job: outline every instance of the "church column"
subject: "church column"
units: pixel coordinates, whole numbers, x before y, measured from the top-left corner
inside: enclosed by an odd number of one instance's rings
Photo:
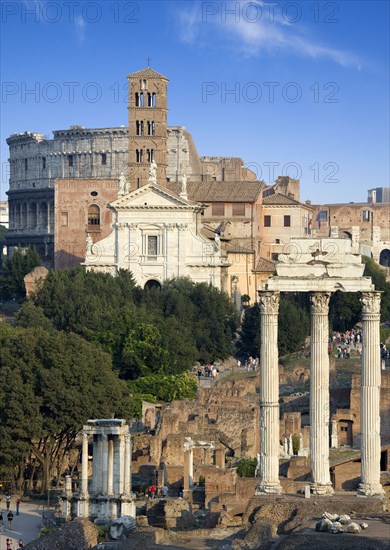
[[[314,292],[310,294],[311,308],[311,354],[310,377],[310,455],[312,475],[312,493],[320,495],[330,495],[334,493],[330,479],[329,462],[329,367],[328,344],[329,337],[328,318],[328,309],[330,296],[330,292]]]
[[[361,300],[362,304],[362,325],[363,333],[361,390],[360,412],[361,434],[361,482],[358,488],[358,495],[365,496],[384,496],[384,490],[380,482],[380,456],[381,452],[380,429],[380,396],[381,374],[380,345],[380,292],[363,292]]]
[[[277,343],[278,333],[278,315],[280,294],[277,292],[259,291],[261,326],[260,375],[260,466],[259,470],[260,480],[256,490],[256,494],[266,493],[273,494],[280,494],[282,490],[279,479],[279,383],[278,360],[278,347]]]
[[[88,497],[88,433],[82,433],[82,461],[81,484],[81,493],[83,497]]]

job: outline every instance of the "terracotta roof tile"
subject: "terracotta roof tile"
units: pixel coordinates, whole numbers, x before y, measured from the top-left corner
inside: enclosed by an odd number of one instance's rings
[[[273,273],[275,270],[275,262],[274,262],[268,258],[266,258],[262,256],[258,256],[256,263],[256,265],[253,271],[258,272],[269,272]]]
[[[279,193],[275,193],[264,197],[263,196],[262,204],[267,205],[299,205],[302,204],[298,201],[292,198]]]
[[[162,78],[168,80],[168,78],[162,74],[156,71],[149,67],[145,68],[130,74],[129,77],[140,77],[161,79]]]
[[[192,200],[203,203],[216,202],[244,202],[255,203],[265,185],[258,181],[229,181],[227,182],[217,181],[211,182],[187,182],[187,189],[188,197]],[[180,193],[180,182],[169,182],[166,187],[177,193]]]

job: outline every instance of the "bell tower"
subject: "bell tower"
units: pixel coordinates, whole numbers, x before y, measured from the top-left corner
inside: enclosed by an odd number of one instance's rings
[[[129,171],[128,178],[130,190],[134,190],[148,183],[149,164],[154,160],[157,165],[157,184],[166,187],[167,159],[167,90],[168,78],[148,67],[128,75],[129,87]]]

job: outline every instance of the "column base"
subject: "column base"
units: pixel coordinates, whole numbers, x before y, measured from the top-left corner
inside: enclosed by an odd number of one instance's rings
[[[256,488],[255,492],[255,496],[263,495],[268,494],[274,494],[279,495],[283,493],[283,490],[279,482],[275,483],[271,483],[261,482]]]
[[[63,518],[65,518],[66,521],[70,521],[71,519],[71,502],[69,498],[69,501],[66,497],[62,499],[61,508],[61,514]]]
[[[120,507],[120,515],[123,516],[131,516],[135,518],[136,516],[136,507],[134,499],[130,496],[123,495],[120,499],[121,502]]]
[[[322,496],[331,496],[335,493],[334,492],[332,484],[325,484],[311,483],[311,493],[315,495]]]
[[[380,497],[380,498],[384,496],[385,492],[381,484],[370,484],[360,483],[358,487],[357,494],[357,496],[366,497]]]
[[[77,497],[76,502],[77,503],[76,508],[76,513],[77,517],[84,518],[88,518],[89,516],[89,497],[84,495],[79,496],[81,497]]]

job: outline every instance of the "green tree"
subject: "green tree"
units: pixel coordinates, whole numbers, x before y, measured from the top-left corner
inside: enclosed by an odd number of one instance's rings
[[[169,355],[168,350],[163,347],[161,335],[157,327],[151,324],[141,323],[134,328],[126,339],[124,344],[122,356],[122,366],[121,375],[125,378],[135,378],[139,376],[144,376],[150,373],[165,372],[169,364]]]
[[[0,440],[7,443],[0,446],[0,474],[12,471],[19,478],[29,454],[33,455],[43,473],[56,462],[60,462],[73,443],[77,433],[88,418],[126,414],[128,402],[126,385],[118,379],[111,366],[110,357],[98,347],[75,335],[53,330],[14,328],[0,324]]]
[[[361,318],[361,306],[359,293],[348,293],[339,291],[332,295],[329,308],[330,312],[330,319],[333,330],[338,330],[343,331],[351,329]],[[390,320],[390,284],[386,280],[385,274],[379,265],[375,261],[363,255],[362,260],[365,265],[364,276],[371,277],[376,290],[381,291],[381,322],[385,322]]]
[[[305,343],[305,339],[309,333],[309,318],[305,309],[301,307],[294,302],[287,300],[283,297],[280,301],[278,331],[278,343],[279,355],[285,355],[300,350]]]
[[[258,357],[260,353],[261,338],[260,315],[260,308],[258,303],[256,303],[251,307],[246,309],[237,346],[240,353],[251,355],[253,357]]]
[[[6,300],[15,299],[22,302],[25,298],[26,292],[25,294],[24,277],[35,267],[41,265],[41,260],[38,253],[33,249],[28,249],[23,251],[18,249],[9,257],[2,262],[0,273],[0,297]]]
[[[306,339],[309,333],[309,318],[304,305],[300,305],[302,302],[299,296],[296,300],[293,295],[289,297],[282,295],[280,300],[278,330],[278,346],[279,354],[282,355],[300,350]],[[260,308],[258,302],[255,305],[245,311],[240,337],[238,344],[238,348],[241,353],[246,353],[255,357],[259,355],[261,342],[261,321]]]
[[[42,308],[38,306],[34,305],[33,301],[26,301],[21,307],[18,312],[16,316],[16,326],[27,328],[35,327],[36,328],[40,327],[46,330],[49,330],[54,328],[52,321],[45,316]]]

